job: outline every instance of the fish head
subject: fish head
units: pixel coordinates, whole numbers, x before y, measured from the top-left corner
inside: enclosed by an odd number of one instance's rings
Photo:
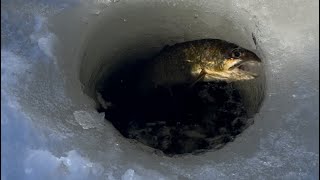
[[[202,62],[201,66],[201,72],[203,75],[203,81],[217,81],[217,80],[229,82],[248,80],[254,79],[259,76],[255,73],[249,70],[251,65],[255,66],[260,63],[261,63],[261,59],[254,53],[250,51],[240,47],[236,46],[232,46],[221,50],[219,53],[215,52],[211,59],[206,57]]]

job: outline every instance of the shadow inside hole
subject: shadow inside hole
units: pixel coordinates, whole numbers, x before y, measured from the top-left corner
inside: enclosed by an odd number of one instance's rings
[[[238,90],[233,88],[232,83],[217,82],[213,83],[198,83],[193,87],[189,89],[189,84],[179,84],[171,87],[171,92],[166,88],[148,88],[148,92],[141,91],[140,83],[145,78],[143,72],[148,66],[147,60],[140,60],[133,63],[120,66],[110,75],[105,78],[97,88],[97,90],[105,101],[110,102],[112,105],[106,109],[101,109],[98,111],[104,111],[106,119],[109,120],[122,135],[128,138],[137,140],[146,145],[162,151],[168,155],[202,152],[209,149],[218,149],[222,147],[228,142],[233,141],[233,139],[254,121],[249,118]]]

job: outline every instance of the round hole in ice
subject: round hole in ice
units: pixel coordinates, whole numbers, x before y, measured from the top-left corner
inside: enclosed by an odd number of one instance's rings
[[[81,59],[79,77],[83,87],[83,92],[95,100],[101,106],[98,110],[106,114],[106,119],[128,139],[134,139],[144,144],[159,150],[169,155],[201,152],[211,149],[217,149],[223,147],[226,143],[231,141],[247,127],[253,123],[253,117],[258,111],[263,100],[266,83],[265,79],[264,68],[260,67],[256,69],[260,75],[258,79],[246,82],[228,84],[224,83],[197,84],[191,91],[186,91],[182,86],[177,86],[172,89],[174,96],[170,97],[167,90],[161,90],[153,92],[153,96],[141,97],[136,89],[141,78],[139,74],[145,67],[145,62],[159,52],[164,46],[186,41],[209,38],[226,40],[238,44],[242,47],[252,50],[250,44],[256,44],[260,42],[259,36],[252,39],[252,33],[256,31],[254,21],[251,25],[246,21],[241,22],[226,16],[218,8],[215,14],[205,13],[200,14],[191,9],[183,7],[167,7],[163,2],[151,7],[146,4],[133,3],[128,6],[130,13],[126,6],[115,6],[97,17],[95,23],[91,23],[89,27],[85,32],[86,36],[80,49]],[[259,55],[263,54],[263,50],[259,47],[256,52]],[[200,16],[195,19],[192,13],[196,13]]]

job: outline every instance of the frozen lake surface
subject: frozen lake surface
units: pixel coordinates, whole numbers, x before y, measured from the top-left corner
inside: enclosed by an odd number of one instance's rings
[[[6,180],[17,179],[122,179],[126,180],[155,179],[319,179],[319,14],[319,2],[315,0],[310,1],[290,0],[279,1],[271,0],[215,1],[195,0],[122,0],[118,1],[102,0],[81,1],[77,0],[34,0],[30,1],[14,0],[2,0],[1,5],[1,162],[1,178]],[[166,44],[209,37],[231,41],[249,49],[255,49],[264,60],[266,77],[266,94],[262,107],[254,119],[255,123],[242,133],[236,140],[220,150],[199,155],[189,155],[171,158],[153,153],[149,148],[127,140],[100,114],[96,112],[93,101],[87,94],[94,94],[92,87],[103,72],[110,70],[116,59],[120,61],[124,56],[143,57],[158,51]],[[257,45],[251,40],[254,33]]]

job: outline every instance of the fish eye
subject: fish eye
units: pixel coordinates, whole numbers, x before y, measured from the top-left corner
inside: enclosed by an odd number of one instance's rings
[[[235,58],[239,58],[241,55],[241,53],[239,49],[236,49],[232,51],[232,57]]]

